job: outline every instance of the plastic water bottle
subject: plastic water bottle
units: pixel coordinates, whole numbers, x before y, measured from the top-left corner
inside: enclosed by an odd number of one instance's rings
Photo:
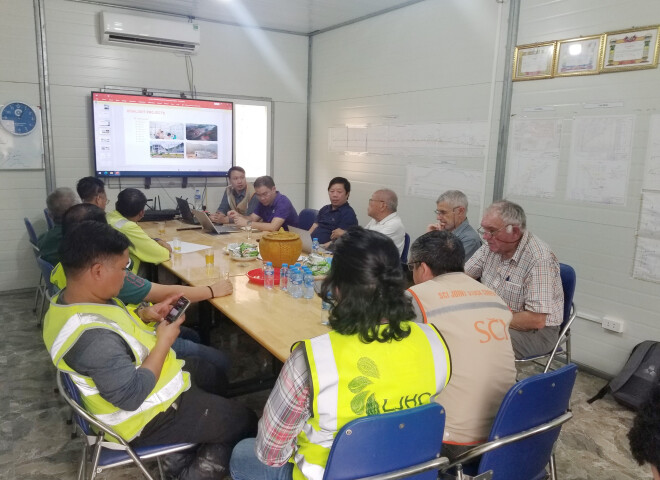
[[[308,299],[312,299],[314,296],[314,277],[312,272],[310,268],[305,268],[303,272],[304,272],[303,277],[303,282],[304,286],[303,293],[304,298]]]
[[[266,289],[273,289],[274,285],[274,269],[271,261],[267,261],[264,267],[264,285]]]
[[[312,241],[312,253],[318,253],[319,247],[319,243],[318,238],[313,238]]]
[[[201,209],[202,203],[201,189],[199,188],[195,188],[194,201],[194,205],[196,209]]]
[[[280,289],[284,291],[287,291],[288,279],[288,271],[289,271],[287,263],[283,263],[280,269]]]
[[[322,310],[330,310],[332,305],[325,299],[323,299],[322,302]],[[331,295],[330,296],[330,292],[328,292],[327,297],[329,299]]]
[[[289,291],[290,295],[294,298],[301,298],[303,294],[302,289],[303,278],[301,269],[297,268],[293,268],[291,275],[291,282],[289,285]]]

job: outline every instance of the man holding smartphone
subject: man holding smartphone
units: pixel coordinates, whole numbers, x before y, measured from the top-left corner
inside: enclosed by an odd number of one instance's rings
[[[184,371],[183,363],[170,348],[179,333],[184,315],[173,322],[161,321],[154,335],[139,326],[116,296],[123,284],[130,242],[125,236],[108,225],[97,222],[83,222],[68,232],[60,248],[62,266],[67,278],[67,287],[53,298],[45,319],[43,336],[53,362],[58,369],[69,372],[78,386],[85,406],[92,414],[99,415],[132,445],[139,446],[184,442],[201,444],[190,460],[167,473],[177,478],[221,478],[225,475],[232,448],[239,440],[256,434],[256,415],[244,406],[220,396],[226,391],[227,381],[224,372],[195,358],[186,359]],[[149,308],[163,319],[181,295],[177,294]]]

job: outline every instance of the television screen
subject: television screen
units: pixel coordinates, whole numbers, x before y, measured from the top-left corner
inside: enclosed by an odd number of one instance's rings
[[[95,149],[95,174],[102,177],[135,176],[146,177],[169,176],[192,176],[196,177],[225,176],[232,165],[233,141],[233,103],[229,102],[92,92],[92,102]]]

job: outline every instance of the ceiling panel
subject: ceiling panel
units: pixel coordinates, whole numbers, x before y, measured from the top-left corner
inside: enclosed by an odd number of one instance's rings
[[[182,15],[203,19],[247,26],[253,26],[302,34],[307,34],[339,25],[360,18],[419,2],[425,0],[101,0],[100,4],[141,9],[149,11]],[[86,0],[90,3],[96,3],[92,0]]]

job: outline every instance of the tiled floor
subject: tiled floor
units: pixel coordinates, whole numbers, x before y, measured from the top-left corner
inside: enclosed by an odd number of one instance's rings
[[[79,439],[71,440],[70,435],[71,427],[65,424],[67,409],[58,395],[54,393],[54,369],[43,344],[32,310],[33,294],[28,293],[0,295],[0,326],[3,338],[0,342],[0,479],[76,479],[79,457]],[[631,457],[627,443],[626,433],[631,424],[633,414],[619,406],[608,397],[589,406],[585,401],[603,385],[605,380],[580,372],[572,399],[574,418],[563,428],[557,448],[557,461],[560,480],[635,480],[652,478],[647,467],[638,467]],[[257,345],[235,328],[226,325],[213,331],[214,341],[230,352],[235,364],[232,374],[237,378],[263,367],[266,357]],[[142,478],[133,467],[125,467],[99,475],[100,479],[135,479]],[[266,400],[266,392],[239,397],[258,411]]]

